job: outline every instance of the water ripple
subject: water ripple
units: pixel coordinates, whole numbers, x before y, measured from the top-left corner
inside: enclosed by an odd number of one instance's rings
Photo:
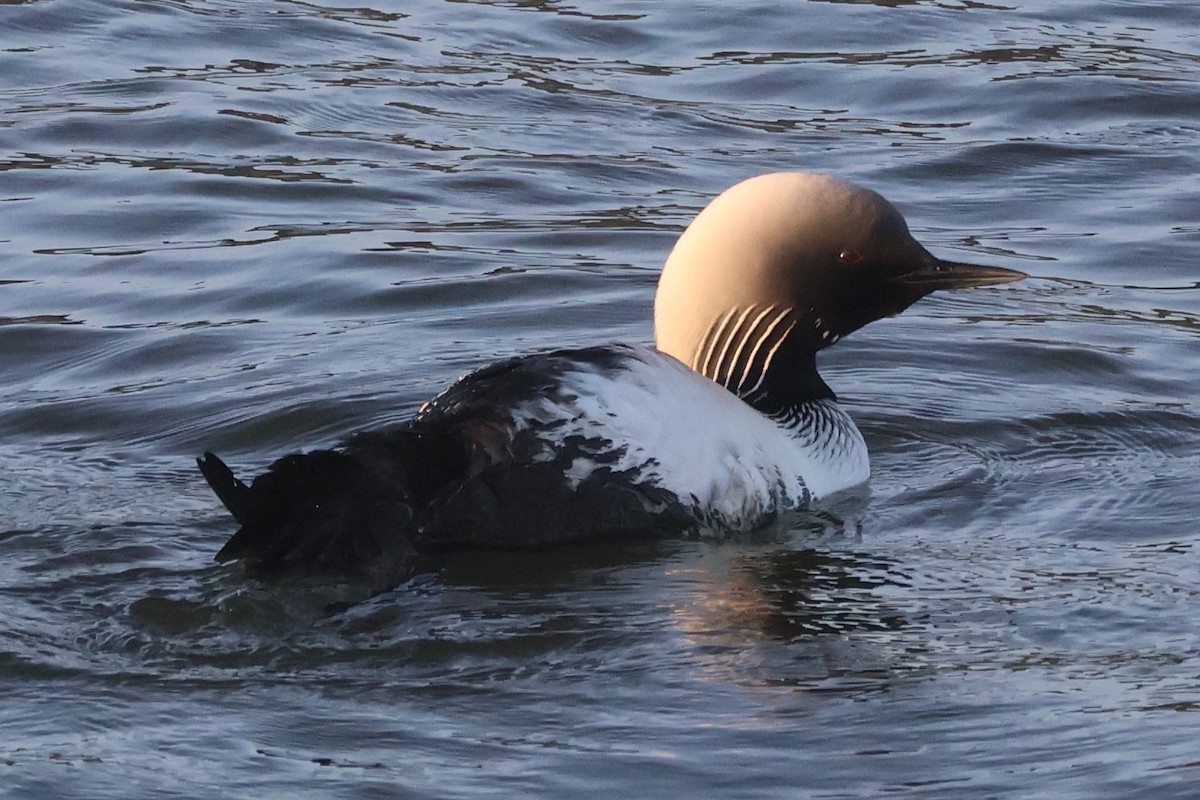
[[[894,0],[693,5],[687,9],[587,0],[337,6],[308,0],[0,3],[0,371],[0,574],[5,790],[14,796],[128,797],[131,785],[162,793],[242,796],[614,796],[1192,797],[1197,723],[1195,483],[1200,447],[1194,355],[1200,326],[1197,54],[1192,5]],[[470,554],[385,596],[364,601],[337,587],[263,587],[210,559],[234,525],[194,474],[194,454],[215,447],[248,473],[285,451],[334,443],[351,430],[398,421],[460,373],[514,352],[615,340],[650,341],[653,282],[675,235],[712,194],[748,173],[803,168],[854,177],[891,197],[935,253],[1022,268],[1038,276],[1010,287],[937,295],[822,352],[822,372],[865,432],[874,459],[871,491],[743,539],[536,554]]]

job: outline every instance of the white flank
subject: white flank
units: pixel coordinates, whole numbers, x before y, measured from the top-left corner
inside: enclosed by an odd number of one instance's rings
[[[797,507],[865,482],[870,475],[866,445],[851,418],[832,401],[815,401],[806,408],[816,423],[788,426],[759,413],[724,388],[656,349],[645,347],[621,347],[629,355],[623,369],[609,374],[586,364],[564,375],[557,396],[528,401],[513,410],[518,427],[567,420],[549,429],[544,437],[549,451],[566,437],[577,435],[611,441],[615,449],[623,448],[612,470],[630,470],[634,476],[670,491],[687,504],[690,500],[705,520],[728,530],[750,530],[774,512]],[[596,467],[589,459],[579,458],[567,474],[575,482],[585,479]]]

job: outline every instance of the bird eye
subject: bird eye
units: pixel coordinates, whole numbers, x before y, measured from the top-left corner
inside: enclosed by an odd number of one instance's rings
[[[862,258],[861,254],[857,251],[853,249],[845,249],[838,256],[840,263],[847,265],[851,265],[859,262]]]

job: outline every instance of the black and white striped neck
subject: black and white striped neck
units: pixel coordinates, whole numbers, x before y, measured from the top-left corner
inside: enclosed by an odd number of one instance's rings
[[[816,350],[838,340],[821,318],[782,305],[757,305],[726,312],[707,331],[689,366],[732,392],[760,412],[780,421],[798,416],[802,407],[817,401],[833,401],[837,398],[816,370]]]

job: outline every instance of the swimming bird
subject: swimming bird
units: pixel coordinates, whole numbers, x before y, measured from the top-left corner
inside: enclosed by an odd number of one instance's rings
[[[654,302],[655,346],[615,344],[528,354],[492,364],[459,379],[398,427],[353,434],[341,447],[283,456],[247,486],[211,452],[198,459],[199,470],[241,527],[215,556],[219,561],[241,560],[257,575],[313,574],[365,581],[380,591],[405,581],[424,560],[455,548],[528,548],[617,537],[750,531],[786,510],[803,508],[869,480],[869,458],[862,435],[817,371],[816,354],[867,323],[898,313],[935,290],[1000,284],[1027,277],[1016,270],[946,261],[934,256],[914,239],[898,209],[876,192],[833,177],[804,173],[773,173],[743,181],[717,196],[682,233],[663,267]]]

